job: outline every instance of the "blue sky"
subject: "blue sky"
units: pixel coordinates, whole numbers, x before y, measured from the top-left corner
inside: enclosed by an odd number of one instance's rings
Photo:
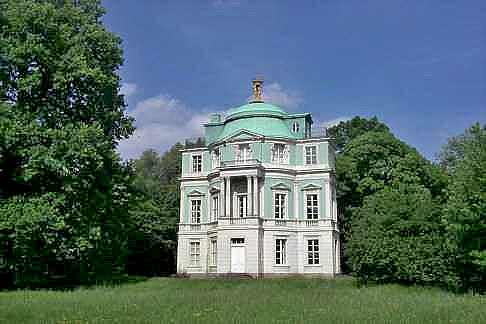
[[[149,147],[161,152],[177,141],[201,134],[200,123],[204,122],[210,112],[222,112],[246,102],[250,94],[250,81],[257,74],[263,74],[265,81],[264,93],[266,101],[278,104],[288,111],[312,112],[315,124],[325,125],[357,115],[367,117],[376,116],[387,124],[395,135],[416,148],[429,159],[433,159],[447,138],[461,133],[474,122],[486,123],[486,1],[290,1],[200,0],[196,1],[128,0],[106,0],[102,2],[108,11],[103,20],[107,28],[122,37],[125,63],[120,72],[123,83],[122,92],[126,94],[129,113],[137,119],[137,130],[133,137],[121,143],[119,149],[124,158],[133,158]]]

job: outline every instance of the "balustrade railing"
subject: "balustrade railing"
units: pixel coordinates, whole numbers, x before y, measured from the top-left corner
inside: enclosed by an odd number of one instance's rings
[[[212,221],[208,223],[194,224],[189,223],[187,224],[181,223],[179,226],[180,231],[205,231],[215,229],[219,226],[244,225],[254,225],[290,227],[317,227],[321,226],[330,227],[333,229],[337,229],[337,223],[335,220],[327,219],[315,219],[311,220],[305,219],[278,219],[254,217],[245,217],[239,218],[225,217],[221,217],[216,221]]]
[[[242,166],[243,165],[254,165],[262,163],[257,159],[243,159],[241,160],[237,160],[221,161],[220,163],[221,167]]]

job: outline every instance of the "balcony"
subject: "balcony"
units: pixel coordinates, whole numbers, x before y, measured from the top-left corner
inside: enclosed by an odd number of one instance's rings
[[[306,139],[311,138],[324,138],[328,137],[328,129],[325,127],[313,127],[309,133],[305,134],[305,137]]]
[[[270,227],[286,227],[309,228],[327,227],[333,230],[337,230],[337,222],[330,219],[318,219],[314,220],[300,219],[278,219],[254,217],[239,217],[235,218],[229,217],[220,217],[217,221],[213,221],[208,223],[196,224],[193,223],[179,224],[179,231],[184,232],[205,232],[209,230],[215,230],[222,226],[246,225]]]
[[[226,167],[248,166],[254,166],[259,165],[262,163],[257,159],[247,159],[243,160],[239,160],[221,161],[220,163],[221,167],[225,168]]]

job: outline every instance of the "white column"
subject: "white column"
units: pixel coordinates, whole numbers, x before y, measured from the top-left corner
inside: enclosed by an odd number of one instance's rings
[[[255,176],[253,178],[253,191],[252,189],[254,208],[254,214],[255,216],[258,215],[258,208],[259,204],[258,199],[258,178],[259,177]]]
[[[325,191],[325,218],[330,219],[331,217],[331,210],[332,206],[331,201],[331,194],[330,190],[331,188],[329,179],[326,179],[325,186],[324,185]]]
[[[224,217],[225,215],[225,178],[221,178],[220,188],[219,203],[219,217]]]
[[[231,199],[231,186],[230,177],[227,177],[226,180],[226,187],[225,200],[226,208],[225,217],[230,217],[231,213],[231,203],[230,205]]]
[[[180,188],[180,223],[184,223],[184,216],[185,208],[184,203],[186,203],[185,194],[184,196],[185,189],[184,191],[184,187],[181,183]]]
[[[252,181],[251,183],[252,178],[251,176],[247,176],[247,216],[254,216],[253,209],[253,204],[252,185]]]

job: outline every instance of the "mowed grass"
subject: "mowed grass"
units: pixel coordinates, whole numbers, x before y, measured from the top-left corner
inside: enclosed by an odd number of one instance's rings
[[[357,288],[351,278],[343,278],[332,280],[304,279],[221,280],[206,280],[163,278],[154,278],[142,282],[112,287],[81,288],[71,291],[13,291],[0,293],[0,322],[23,323],[486,323],[486,298],[452,294],[435,288],[409,287],[394,285],[380,285]]]

